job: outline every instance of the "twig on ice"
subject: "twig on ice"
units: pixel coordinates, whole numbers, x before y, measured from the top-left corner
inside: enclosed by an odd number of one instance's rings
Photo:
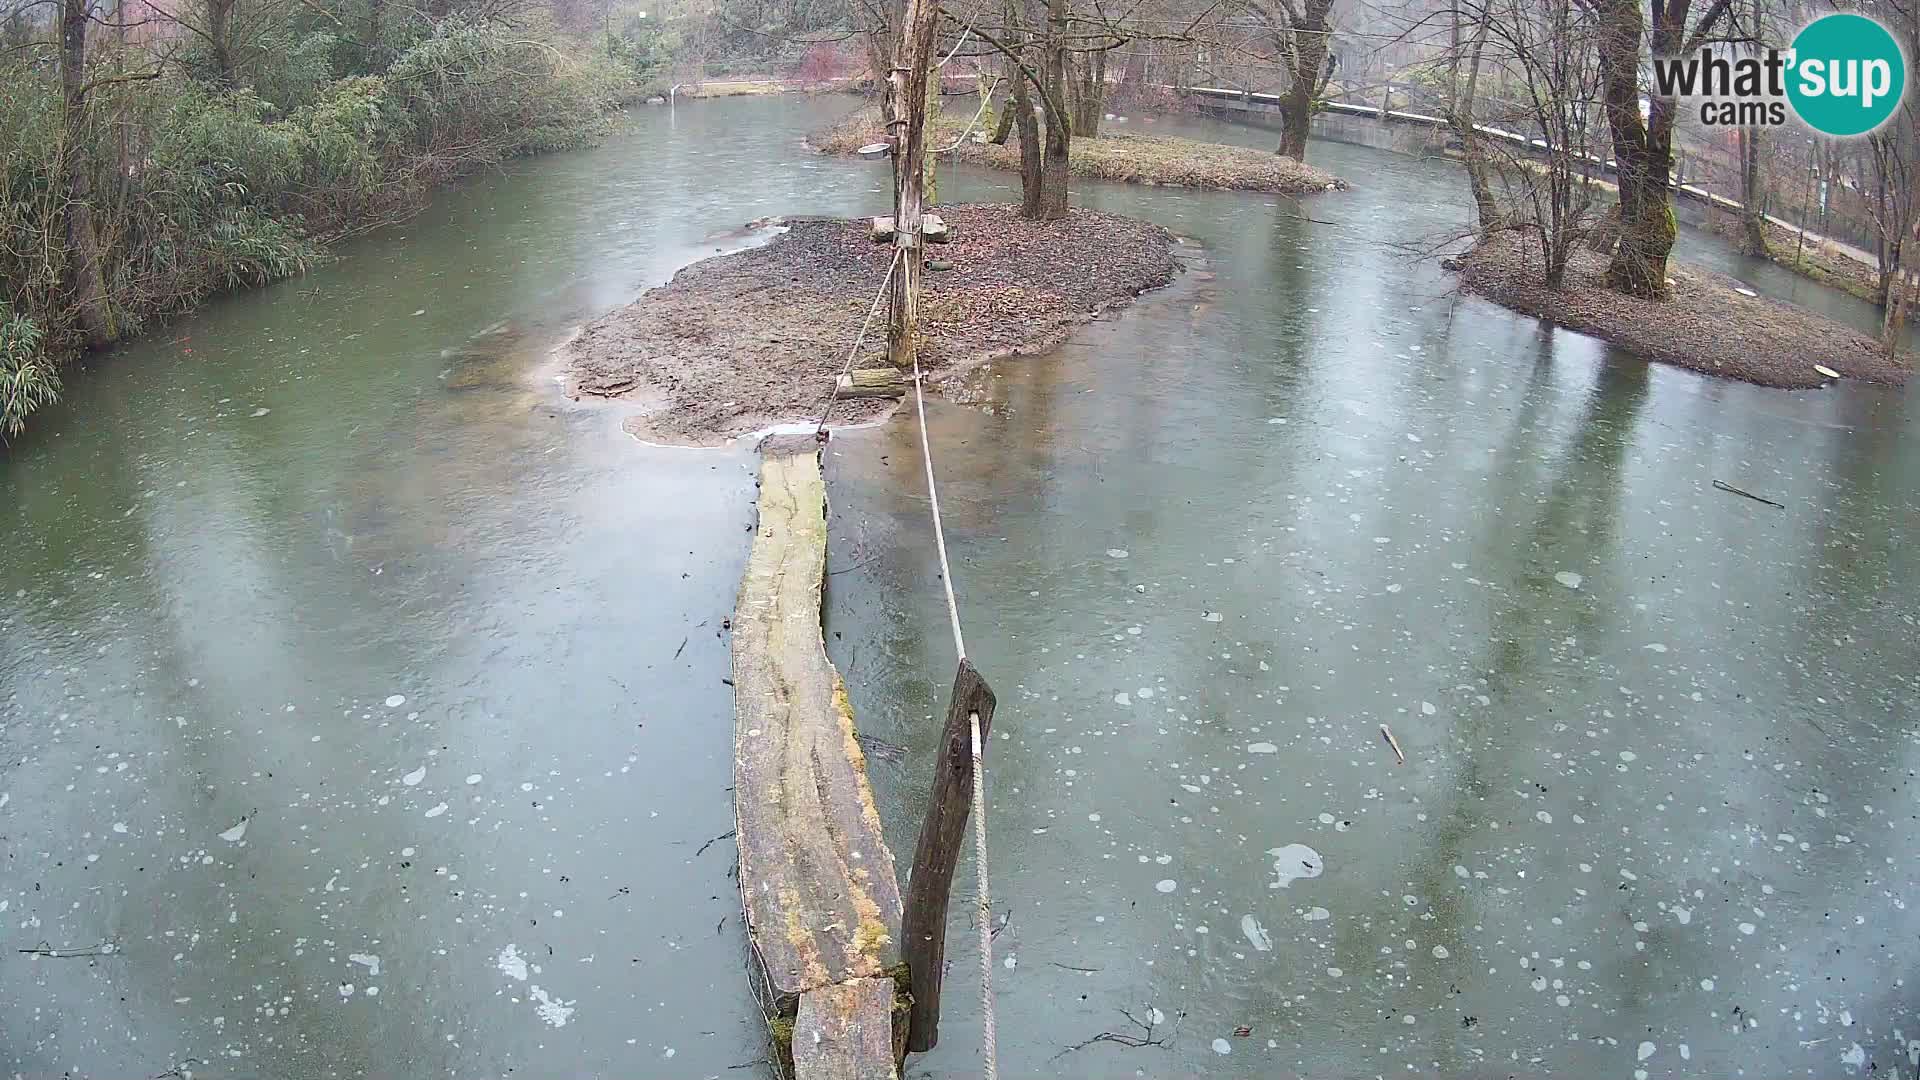
[[[1406,759],[1401,747],[1387,724],[1381,723],[1380,728],[1381,734],[1396,756],[1398,763],[1404,765]]]
[[[1780,509],[1786,509],[1784,504],[1760,496],[1731,485],[1714,478],[1711,485],[1717,489],[1738,495]]]
[[[53,946],[48,942],[44,941],[34,947],[17,949],[17,953],[49,958],[72,958],[105,956],[114,954],[117,950],[116,945],[108,940],[91,946],[62,948]]]
[[[1164,1017],[1149,1004],[1146,1021],[1125,1010],[1120,1010],[1122,1015],[1135,1027],[1139,1029],[1139,1033],[1106,1031],[1074,1045],[1064,1048],[1053,1060],[1101,1042],[1111,1042],[1131,1048],[1154,1047],[1164,1047],[1169,1044],[1170,1036],[1155,1036],[1157,1025]],[[1184,1016],[1184,1012],[1175,1014],[1176,1022]]]

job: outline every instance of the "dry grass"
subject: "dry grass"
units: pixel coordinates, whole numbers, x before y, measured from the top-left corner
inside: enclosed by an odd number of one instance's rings
[[[1106,181],[1219,190],[1238,190],[1299,194],[1347,188],[1346,182],[1322,170],[1274,154],[1248,148],[1161,136],[1107,133],[1091,139],[1074,139],[1069,168],[1073,176]],[[809,143],[821,152],[843,154],[884,139],[877,108],[869,105],[808,136]],[[1018,148],[1011,140],[1005,145],[982,144],[969,138],[945,158],[1017,172],[1020,166]],[[945,112],[935,119],[932,143],[943,148],[959,138],[973,114],[971,110],[960,116]]]
[[[1823,386],[1828,380],[1813,369],[1818,363],[1856,380],[1898,385],[1912,373],[1908,364],[1889,360],[1874,339],[1797,306],[1764,297],[1743,295],[1734,279],[1702,268],[1669,262],[1670,298],[1663,301],[1639,300],[1604,286],[1605,259],[1581,248],[1568,266],[1566,287],[1557,292],[1546,289],[1539,244],[1532,234],[1509,230],[1484,240],[1463,259],[1462,283],[1465,288],[1514,309],[1599,338],[1647,359],[1769,387],[1803,389]]]

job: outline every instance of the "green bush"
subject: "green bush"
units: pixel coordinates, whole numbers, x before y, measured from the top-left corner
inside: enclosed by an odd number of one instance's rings
[[[31,320],[0,303],[0,440],[11,439],[23,430],[26,417],[36,410],[57,401],[60,379],[54,363],[41,350],[41,331]]]
[[[301,273],[320,257],[320,240],[396,219],[416,208],[431,185],[513,156],[581,146],[604,131],[610,111],[636,91],[635,67],[588,48],[582,60],[521,31],[455,16],[433,27],[411,18],[373,51],[317,28],[280,27],[254,43],[269,56],[252,85],[228,90],[191,77],[191,67],[167,67],[161,77],[98,81],[82,126],[69,134],[48,48],[18,50],[0,62],[0,420],[0,435],[17,435],[27,415],[54,399],[60,385],[53,358],[70,355],[80,338],[67,279],[74,190],[86,190],[114,324],[129,332],[222,290],[258,285]],[[393,57],[379,73],[334,77],[348,53]],[[75,162],[88,178],[84,189],[69,182]]]

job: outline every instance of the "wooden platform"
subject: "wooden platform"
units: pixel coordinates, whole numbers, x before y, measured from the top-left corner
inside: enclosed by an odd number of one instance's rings
[[[894,1080],[903,1046],[905,1013],[893,1009],[899,954],[900,896],[892,855],[884,843],[844,687],[825,653],[820,623],[827,530],[818,444],[811,437],[784,437],[763,444],[758,523],[733,622],[735,705],[735,802],[740,887],[753,949],[753,979],[775,1036],[777,1062],[803,1079]]]

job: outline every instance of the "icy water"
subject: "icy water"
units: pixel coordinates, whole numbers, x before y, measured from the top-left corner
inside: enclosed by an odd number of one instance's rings
[[[1041,362],[1014,361],[975,381],[986,408],[934,405],[930,420],[969,651],[1000,694],[990,757],[1000,1067],[1003,1075],[1275,1077],[1768,1077],[1910,1076],[1920,1058],[1916,836],[1920,430],[1910,397],[1865,390],[1784,395],[1646,365],[1476,301],[1457,301],[1437,268],[1408,266],[1388,243],[1456,220],[1460,193],[1450,169],[1343,146],[1315,147],[1322,164],[1354,180],[1355,192],[1304,201],[1101,188],[1081,194],[1089,205],[1150,217],[1199,242],[1206,261],[1185,281]],[[934,566],[915,427],[901,423],[836,439],[832,643],[867,732],[909,747],[902,763],[874,765],[895,850],[910,850],[954,658]],[[980,1051],[974,936],[955,932],[942,1042],[920,1075],[972,1076]],[[1685,253],[1851,319],[1872,314],[1692,235]],[[1786,505],[1778,509],[1713,488],[1716,479]],[[1383,723],[1408,756],[1397,765]]]
[[[1204,266],[1043,362],[1013,361],[977,380],[985,406],[934,405],[931,416],[971,649],[1002,695],[991,768],[1003,1076],[1847,1075],[1912,1069],[1914,798],[1916,434],[1912,406],[1889,394],[1762,392],[1609,358],[1592,342],[1448,296],[1449,280],[1380,244],[1460,214],[1460,184],[1446,167],[1356,148],[1315,147],[1357,190],[1304,202],[1097,186],[1077,200],[1155,219],[1198,242]],[[542,364],[552,342],[771,213],[868,213],[884,203],[882,165],[813,158],[795,135],[847,103],[742,99],[636,113],[633,130],[596,151],[529,161],[446,194],[433,212],[302,280],[225,301],[71,379],[67,398],[0,467],[0,1074],[89,1077],[753,1076],[765,1042],[746,984],[732,862],[726,641],[753,500],[750,453],[644,448],[618,431],[619,412],[560,401]],[[869,732],[910,750],[872,765],[896,851],[909,851],[952,657],[934,577],[915,429],[901,422],[836,438],[829,640]],[[956,933],[943,1043],[910,1076],[974,1075],[979,1045],[970,936]],[[1758,287],[1861,318],[1859,307],[1771,270],[1730,263]],[[943,177],[947,198],[1008,197],[1005,175]],[[1120,1009],[1154,1023],[1151,1046],[1069,1045],[1130,1027]],[[1711,488],[1716,478],[1786,504],[1780,511]],[[1265,133],[1191,123],[1207,136],[1265,144]],[[1712,241],[1688,237],[1691,255],[1730,260]],[[1395,767],[1380,722],[1409,755]]]
[[[200,1078],[715,1076],[763,1056],[764,1029],[746,987],[732,842],[729,660],[721,623],[731,612],[746,551],[756,463],[750,453],[647,449],[620,432],[614,410],[569,408],[540,365],[566,329],[737,239],[712,235],[776,211],[852,212],[872,185],[857,167],[814,160],[776,138],[818,111],[796,101],[635,113],[633,131],[592,152],[532,160],[445,194],[434,211],[304,279],[224,301],[70,378],[67,406],[40,417],[0,474],[0,1075],[134,1078],[184,1066]],[[105,956],[48,959],[15,951],[107,945]]]

